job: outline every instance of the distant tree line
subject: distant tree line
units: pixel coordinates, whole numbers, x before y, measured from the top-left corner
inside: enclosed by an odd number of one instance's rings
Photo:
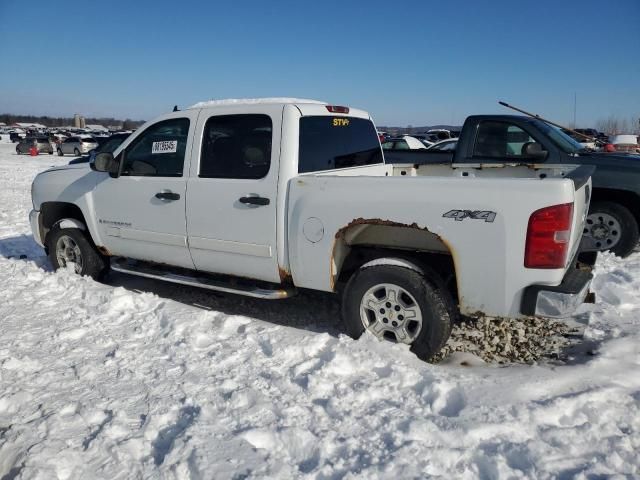
[[[70,126],[74,125],[74,117],[56,117],[28,115],[18,115],[5,113],[0,115],[0,122],[10,125],[17,122],[24,123],[38,123],[49,127]],[[145,121],[128,119],[123,120],[110,117],[95,118],[93,117],[85,117],[85,124],[97,124],[105,126],[120,126],[124,129],[129,129],[136,128],[142,125]]]
[[[640,118],[638,117],[622,118],[611,115],[609,117],[598,120],[595,125],[595,128],[610,135],[623,134],[640,134]]]

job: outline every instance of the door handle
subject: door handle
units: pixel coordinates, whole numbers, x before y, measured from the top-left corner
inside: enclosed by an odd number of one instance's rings
[[[249,194],[251,195],[244,196],[239,199],[239,202],[245,204],[259,206],[265,206],[270,204],[270,198],[261,197],[257,195],[253,195]]]
[[[180,199],[180,194],[169,191],[163,191],[155,194],[155,197],[162,200],[167,200],[172,201]]]

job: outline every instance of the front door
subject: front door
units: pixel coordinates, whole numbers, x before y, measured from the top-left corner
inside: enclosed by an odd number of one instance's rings
[[[187,246],[185,209],[186,181],[188,170],[187,152],[190,152],[197,113],[187,111],[178,116],[167,118],[151,125],[132,140],[117,156],[122,164],[119,178],[112,178],[107,174],[97,183],[94,195],[95,207],[100,235],[105,246],[111,254],[190,268],[194,267]]]
[[[276,210],[280,132],[279,127],[282,115],[282,106],[265,106],[260,107],[263,113],[236,113],[225,115],[218,109],[215,115],[201,111],[195,136],[197,144],[201,145],[200,151],[194,149],[190,177],[188,181],[187,224],[189,247],[196,268],[205,271],[259,279],[273,282],[281,282],[277,264],[276,241]]]

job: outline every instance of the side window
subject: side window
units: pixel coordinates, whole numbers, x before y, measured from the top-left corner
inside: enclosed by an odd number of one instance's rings
[[[528,144],[532,143],[536,143],[536,140],[518,126],[503,122],[486,121],[481,123],[478,128],[473,153],[473,157],[510,158],[525,158],[525,149]]]
[[[260,179],[265,177],[270,170],[272,139],[272,121],[268,115],[260,114],[240,114],[209,117],[205,125],[202,142],[199,177],[204,178]]]
[[[124,153],[124,158],[122,170],[122,175],[129,176],[152,176],[175,177],[182,176],[186,146],[190,121],[186,118],[178,118],[161,121],[148,128],[128,146]]]
[[[399,150],[409,150],[410,148],[406,140],[400,140],[396,142],[395,145],[394,149]]]

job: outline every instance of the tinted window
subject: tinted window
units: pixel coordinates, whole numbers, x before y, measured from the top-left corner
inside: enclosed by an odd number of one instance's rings
[[[269,171],[271,159],[272,131],[272,122],[269,116],[262,114],[235,115],[215,116],[208,119],[205,125],[203,135],[199,176],[203,178],[220,178],[259,179],[265,177]]]
[[[480,124],[478,128],[475,142],[473,155],[477,157],[504,158],[512,158],[523,157],[524,148],[526,144],[536,142],[529,134],[517,126],[504,122],[499,122],[487,121]]]
[[[383,159],[379,141],[376,131],[371,121],[359,118],[347,117],[313,116],[300,118],[299,165],[298,169],[300,173],[383,163]]]
[[[97,143],[95,139],[93,138],[84,138],[80,140],[84,143]]]
[[[182,175],[189,125],[189,120],[185,118],[165,120],[148,127],[126,150],[124,156],[122,175],[139,176],[163,176],[174,177]]]

